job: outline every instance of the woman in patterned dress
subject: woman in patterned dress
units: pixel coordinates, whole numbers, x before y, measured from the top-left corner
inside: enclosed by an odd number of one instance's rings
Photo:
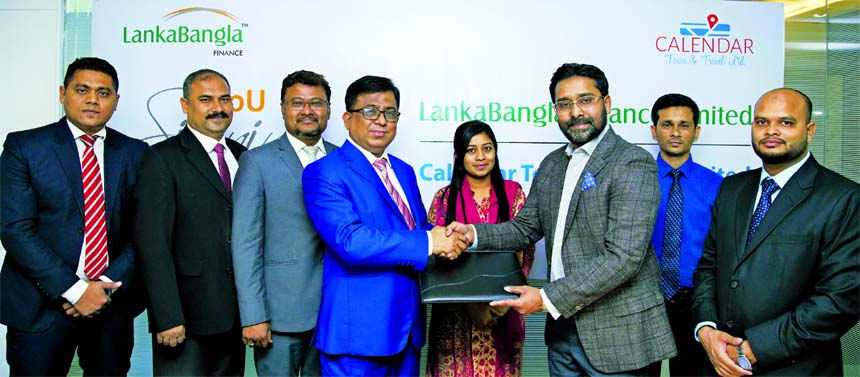
[[[522,369],[522,350],[524,339],[524,319],[518,312],[504,308],[492,308],[487,303],[475,304],[433,304],[431,313],[427,370],[427,376],[520,376]],[[503,179],[496,154],[497,144],[493,131],[486,123],[479,121],[469,121],[459,126],[455,132],[454,141],[454,165],[451,183],[437,192],[429,209],[428,222],[443,226],[455,220],[464,223],[500,223],[514,218],[525,203],[525,194],[517,182]],[[534,247],[516,252],[524,273],[527,277],[534,258]]]

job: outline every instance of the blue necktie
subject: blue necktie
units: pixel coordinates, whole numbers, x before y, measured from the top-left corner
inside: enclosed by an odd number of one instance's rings
[[[755,209],[748,234],[746,244],[748,246],[767,211],[768,211],[771,204],[771,198],[773,193],[781,188],[776,184],[774,180],[769,177],[760,182],[762,189],[758,204]]]
[[[679,289],[679,279],[681,244],[683,221],[683,194],[680,182],[682,173],[679,169],[674,169],[669,173],[673,178],[673,182],[669,192],[664,227],[664,232],[663,245],[661,259],[661,278],[664,296],[667,299],[671,299]]]

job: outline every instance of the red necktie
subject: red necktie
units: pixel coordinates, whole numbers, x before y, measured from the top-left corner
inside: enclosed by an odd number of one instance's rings
[[[408,227],[411,231],[415,229],[415,222],[407,206],[393,185],[388,176],[387,167],[388,161],[384,158],[380,158],[373,163],[374,167],[381,172],[383,181],[388,191],[396,205],[406,221]]]
[[[84,199],[85,225],[84,235],[86,247],[84,272],[90,280],[96,280],[106,268],[108,260],[107,249],[107,238],[105,200],[101,174],[98,161],[94,152],[93,145],[97,136],[83,135],[79,138],[85,143],[85,148],[82,163],[82,178]]]

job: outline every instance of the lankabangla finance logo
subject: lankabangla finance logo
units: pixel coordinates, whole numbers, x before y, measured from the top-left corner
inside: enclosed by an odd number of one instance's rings
[[[212,56],[244,56],[244,50],[236,48],[244,43],[244,31],[248,29],[248,24],[241,21],[239,17],[232,13],[220,9],[201,7],[190,7],[171,11],[162,16],[162,23],[141,27],[123,26],[122,39],[123,44],[174,44],[182,46],[191,45],[213,45],[217,47],[212,51]],[[210,16],[212,17],[200,17],[200,15]]]
[[[667,63],[673,65],[701,65],[724,66],[744,66],[748,64],[748,60],[754,53],[754,39],[733,35],[731,23],[721,22],[718,15],[711,13],[705,18],[706,22],[696,22],[686,21],[680,22],[677,35],[663,35],[657,36],[654,43],[656,51],[664,56]]]

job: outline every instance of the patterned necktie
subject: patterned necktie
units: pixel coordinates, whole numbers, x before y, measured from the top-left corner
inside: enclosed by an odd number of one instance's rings
[[[411,231],[415,229],[415,222],[407,206],[393,185],[389,178],[387,170],[388,161],[384,158],[380,158],[373,163],[373,166],[380,171],[383,181],[394,202],[406,221],[408,227]]]
[[[214,149],[216,153],[217,157],[218,167],[220,178],[223,184],[228,195],[231,195],[232,190],[231,179],[230,171],[225,159],[224,152],[224,145],[220,144],[216,144]]]
[[[318,152],[320,148],[316,145],[312,146],[304,146],[303,145],[302,150],[306,157],[307,164],[309,164],[316,161],[317,159],[317,152]]]
[[[679,169],[674,169],[669,172],[673,176],[673,181],[668,196],[664,227],[664,234],[661,261],[661,279],[665,299],[671,299],[679,289],[679,279],[681,244],[683,224],[683,194],[680,182],[682,173]]]
[[[85,257],[84,272],[90,280],[96,280],[106,268],[108,262],[105,200],[101,174],[98,160],[94,152],[93,145],[97,136],[83,135],[79,138],[84,142],[85,146],[82,163],[82,179],[84,200],[85,224],[84,229],[85,245]]]
[[[750,228],[748,234],[746,244],[748,246],[767,211],[768,211],[771,204],[771,198],[773,193],[780,189],[779,185],[772,179],[768,177],[761,182],[761,196],[753,214]]]

